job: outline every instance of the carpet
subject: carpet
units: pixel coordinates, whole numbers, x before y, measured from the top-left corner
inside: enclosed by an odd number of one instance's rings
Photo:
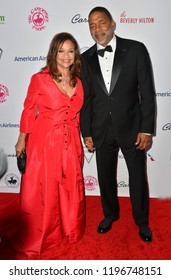
[[[138,235],[138,228],[135,224],[132,217],[130,199],[127,197],[119,197],[120,207],[120,219],[113,223],[112,229],[107,233],[103,235],[97,233],[97,228],[98,224],[103,218],[101,207],[100,196],[86,196],[86,203],[87,213],[85,234],[80,242],[70,245],[66,237],[61,244],[54,245],[53,249],[43,252],[40,256],[36,256],[29,258],[23,254],[17,252],[13,250],[7,240],[2,235],[7,235],[16,229],[16,222],[18,213],[19,199],[19,194],[6,194],[0,193],[0,233],[1,237],[0,248],[0,259],[3,260],[171,260],[171,199],[164,199],[150,198],[150,227],[153,233],[153,243],[144,243]]]

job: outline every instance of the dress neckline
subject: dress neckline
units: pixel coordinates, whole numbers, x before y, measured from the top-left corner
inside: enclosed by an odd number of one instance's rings
[[[78,79],[77,78],[77,83],[74,89],[74,91],[72,95],[71,96],[66,93],[63,92],[59,87],[55,80],[51,77],[53,81],[53,82],[62,95],[63,95],[71,99],[74,95],[76,95],[76,93],[75,93],[77,88],[78,83]]]

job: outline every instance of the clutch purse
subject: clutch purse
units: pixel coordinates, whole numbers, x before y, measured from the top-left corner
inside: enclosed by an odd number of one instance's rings
[[[27,156],[26,152],[22,152],[18,158],[17,156],[17,164],[18,168],[21,173],[25,173],[26,164]]]

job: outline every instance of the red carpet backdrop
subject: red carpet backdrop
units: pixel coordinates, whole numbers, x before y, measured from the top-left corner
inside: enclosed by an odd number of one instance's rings
[[[171,81],[170,77],[171,59],[170,53],[171,45],[171,37],[167,35],[171,24],[170,10],[171,12],[171,0],[158,1],[154,0],[145,0],[141,1],[133,0],[105,0],[95,1],[83,0],[85,1],[74,0],[70,1],[66,0],[61,1],[49,0],[34,1],[36,0],[24,1],[20,0],[10,1],[1,0],[0,3],[0,144],[6,151],[8,158],[8,170],[0,180],[0,193],[18,193],[20,190],[20,174],[17,170],[15,152],[14,148],[18,135],[20,116],[24,100],[31,75],[39,70],[45,65],[46,55],[52,38],[57,32],[66,31],[72,33],[78,41],[82,52],[88,48],[94,43],[90,36],[89,32],[87,19],[89,11],[94,7],[98,5],[104,6],[109,9],[116,23],[116,34],[121,37],[129,38],[141,41],[147,46],[153,65],[156,92],[157,112],[157,121],[156,132],[157,136],[154,139],[152,148],[147,152],[147,161],[149,173],[150,192],[150,196],[164,198],[171,197],[171,190],[170,186],[171,182],[170,172],[171,168],[171,151],[170,147],[171,139]],[[86,195],[99,195],[99,190],[95,162],[95,155],[88,153],[85,148],[85,158],[84,171]],[[128,179],[126,166],[121,152],[119,156],[118,181],[118,190],[120,196],[128,196]]]

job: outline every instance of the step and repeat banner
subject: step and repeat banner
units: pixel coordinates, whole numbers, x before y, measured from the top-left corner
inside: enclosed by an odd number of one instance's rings
[[[145,44],[149,52],[152,62],[154,74],[157,109],[157,116],[156,135],[153,140],[153,146],[147,153],[147,162],[150,196],[162,198],[171,197],[171,69],[171,38],[170,33],[171,19],[170,15],[171,7],[171,0],[158,1],[154,0],[131,0],[127,1],[123,0],[101,0],[103,1],[87,0],[82,1],[78,0],[67,1],[45,0],[36,1],[32,0],[0,0],[0,147],[3,148],[7,155],[8,167],[5,173],[0,179],[0,193],[7,192],[15,193],[20,191],[20,183],[21,177],[16,165],[15,146],[18,137],[20,117],[23,105],[31,75],[39,70],[45,65],[47,53],[51,39],[56,33],[65,31],[70,33],[77,39],[82,53],[94,43],[89,33],[88,22],[88,14],[90,10],[96,6],[104,6],[110,11],[116,23],[116,28],[115,32],[118,36],[141,41]],[[84,146],[85,157],[84,170],[84,175],[86,195],[99,195],[99,190],[96,167],[95,154],[88,153]],[[128,174],[123,155],[119,151],[118,166],[118,194],[121,196],[129,196]]]

